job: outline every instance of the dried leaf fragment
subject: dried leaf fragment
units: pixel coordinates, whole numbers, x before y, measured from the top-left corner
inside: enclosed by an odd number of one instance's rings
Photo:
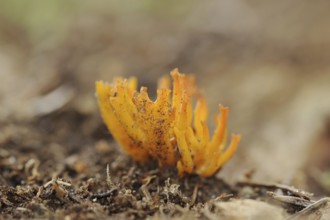
[[[158,161],[160,165],[176,166],[180,175],[187,173],[196,173],[205,177],[214,175],[232,156],[235,152],[240,139],[240,135],[232,135],[230,145],[226,147],[227,143],[226,139],[227,133],[227,120],[229,109],[220,105],[219,108],[219,114],[216,121],[217,126],[211,138],[209,135],[209,131],[206,123],[208,112],[206,101],[199,93],[194,84],[194,78],[181,74],[176,69],[171,72],[171,76],[173,80],[173,87],[171,92],[169,78],[164,77],[160,79],[157,92],[157,98],[154,102],[149,98],[146,87],[141,87],[140,92],[136,92],[137,82],[136,78],[125,79],[117,78],[111,84],[100,81],[96,82],[96,91],[101,114],[105,123],[115,139],[132,158],[140,162],[146,162],[152,159]],[[192,108],[192,97],[196,97],[197,101],[195,109]]]

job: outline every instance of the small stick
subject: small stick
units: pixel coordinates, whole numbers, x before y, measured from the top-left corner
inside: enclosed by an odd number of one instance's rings
[[[298,207],[297,208],[300,210],[307,207],[307,206],[311,205],[314,201],[308,200],[302,198],[291,196],[283,195],[279,195],[275,193],[271,192],[267,192],[268,196],[269,195],[276,200],[286,205]]]
[[[154,176],[149,176],[146,178],[145,179],[146,182],[140,187],[140,188],[142,192],[146,198],[148,202],[153,201],[147,186],[149,185],[152,179],[156,178],[155,174]]]
[[[191,201],[189,205],[191,207],[194,205],[197,199],[198,194],[199,184],[196,184],[194,188],[193,193],[191,199]]]
[[[115,194],[118,190],[117,188],[112,188],[112,189],[106,192],[101,193],[97,194],[94,194],[90,196],[90,198],[91,200],[105,198]]]
[[[313,195],[312,193],[306,192],[305,191],[294,188],[294,187],[281,184],[272,184],[262,183],[244,182],[238,182],[237,185],[240,186],[246,186],[257,187],[275,190],[278,189],[282,190],[284,193],[293,195],[294,196],[302,198],[309,200],[311,200],[311,198]]]
[[[56,195],[57,197],[62,200],[63,199],[64,199],[67,194],[67,190],[66,192],[65,189],[64,190],[54,178],[52,181],[53,190],[54,189],[56,193]]]
[[[56,194],[57,198],[61,200],[62,201],[64,201],[65,197],[69,194],[68,193],[62,186],[71,186],[71,184],[63,181],[60,179],[56,179],[56,176],[54,176],[51,181],[50,181],[43,185],[43,188],[45,188],[49,186],[50,185],[52,185],[52,187]],[[42,189],[39,188],[38,194],[37,192],[38,198],[41,195]]]
[[[107,183],[110,188],[114,188],[114,183],[112,181],[110,174],[109,164],[108,163],[106,169],[107,179]]]
[[[300,211],[289,217],[284,220],[288,220],[301,219],[303,217],[307,216],[314,213],[314,212],[319,210],[320,209],[324,207],[330,202],[330,198],[329,197],[323,198],[317,201],[316,201]]]
[[[70,186],[73,185],[67,182],[62,181],[62,180],[59,179],[55,181],[58,182],[56,183],[66,186]],[[42,186],[45,188],[52,184],[54,179],[53,179],[49,181]]]

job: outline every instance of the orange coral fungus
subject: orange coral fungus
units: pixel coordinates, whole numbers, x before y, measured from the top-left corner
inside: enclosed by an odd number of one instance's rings
[[[159,82],[159,87],[156,101],[151,101],[148,96],[146,87],[141,87],[140,92],[136,92],[137,82],[135,78],[125,79],[117,78],[110,84],[100,81],[96,82],[96,87],[99,106],[104,120],[113,137],[117,140],[127,153],[140,162],[146,162],[151,159],[157,160],[160,165],[176,166],[180,175],[187,173],[195,173],[205,177],[215,174],[231,157],[234,153],[240,140],[240,135],[231,135],[231,142],[226,149],[227,123],[227,118],[229,109],[220,105],[219,110],[220,112],[216,119],[217,126],[212,137],[209,137],[209,131],[206,124],[208,112],[205,99],[199,95],[197,90],[194,85],[194,79],[181,74],[176,69],[171,72],[173,83],[173,91],[171,96],[170,83],[169,78],[164,77]],[[196,97],[197,101],[194,112],[192,109],[191,97]]]

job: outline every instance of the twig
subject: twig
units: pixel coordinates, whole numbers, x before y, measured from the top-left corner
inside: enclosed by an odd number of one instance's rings
[[[313,203],[309,205],[305,208],[291,216],[285,219],[285,220],[289,220],[302,219],[300,218],[305,217],[314,213],[320,209],[324,207],[330,202],[330,198],[328,197],[326,197],[314,202]]]
[[[198,194],[199,184],[196,184],[194,188],[193,193],[191,199],[191,201],[189,205],[191,207],[194,205],[197,199]]]
[[[56,179],[56,176],[54,176],[51,181],[50,181],[43,185],[43,188],[45,188],[49,186],[50,185],[52,185],[52,187],[56,194],[57,198],[61,200],[61,201],[65,201],[65,199],[68,194],[67,190],[61,186],[71,186],[71,184],[67,182],[65,182],[60,179]],[[37,192],[38,196],[41,194],[42,190]],[[40,194],[39,193],[40,191]]]
[[[141,190],[148,202],[153,201],[147,186],[149,185],[152,179],[156,178],[156,176],[149,176],[146,178],[145,179],[146,182],[140,187]]]
[[[102,193],[96,194],[94,194],[90,196],[90,199],[94,201],[95,199],[95,201],[99,199],[105,198],[113,195],[118,192],[118,188],[113,188],[110,190]]]
[[[40,164],[40,161],[32,158],[33,159],[30,159],[25,163],[24,168],[25,172],[27,175],[31,174],[28,178],[28,180],[33,180],[39,177],[40,175],[38,171],[38,168]]]
[[[238,182],[237,185],[240,186],[246,186],[263,188],[271,190],[275,190],[279,189],[280,190],[287,195],[291,195],[294,196],[308,200],[310,200],[313,195],[312,193],[306,192],[305,191],[294,188],[294,187],[281,184],[272,184],[262,183],[244,182]]]
[[[55,181],[59,184],[66,186],[70,186],[73,185],[67,182],[65,182],[59,179],[58,179]],[[45,188],[53,183],[54,179],[53,177],[53,179],[43,185],[44,189]]]
[[[108,163],[106,169],[107,179],[107,183],[110,188],[114,188],[115,186],[113,182],[112,181],[110,174],[109,164]]]
[[[286,206],[290,206],[295,208],[295,210],[300,210],[307,207],[307,206],[311,205],[314,201],[308,200],[302,198],[291,196],[281,195],[271,192],[267,192],[267,194],[271,196],[273,198]]]
[[[61,187],[58,182],[54,179],[52,181],[52,186],[56,193],[56,196],[61,200],[63,200],[67,194],[68,194],[66,190]]]

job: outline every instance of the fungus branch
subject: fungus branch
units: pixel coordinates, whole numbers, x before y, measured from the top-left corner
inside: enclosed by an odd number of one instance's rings
[[[194,84],[195,79],[179,73],[177,68],[170,73],[173,81],[173,87],[171,92],[170,85],[170,81],[168,77],[161,78],[158,84],[157,97],[156,101],[150,101],[146,87],[141,87],[140,92],[136,92],[137,82],[135,78],[125,79],[117,78],[111,84],[100,81],[96,82],[96,92],[101,113],[106,125],[113,136],[128,154],[135,160],[143,163],[152,159],[157,161],[161,165],[176,166],[180,175],[194,173],[198,174],[205,177],[214,175],[232,156],[235,152],[240,139],[240,135],[232,135],[230,145],[227,147],[227,121],[229,110],[227,107],[219,106],[219,114],[216,121],[217,126],[211,138],[209,135],[209,130],[206,124],[208,112],[207,105],[204,97],[201,96]],[[192,97],[197,99],[195,110],[192,108]]]

